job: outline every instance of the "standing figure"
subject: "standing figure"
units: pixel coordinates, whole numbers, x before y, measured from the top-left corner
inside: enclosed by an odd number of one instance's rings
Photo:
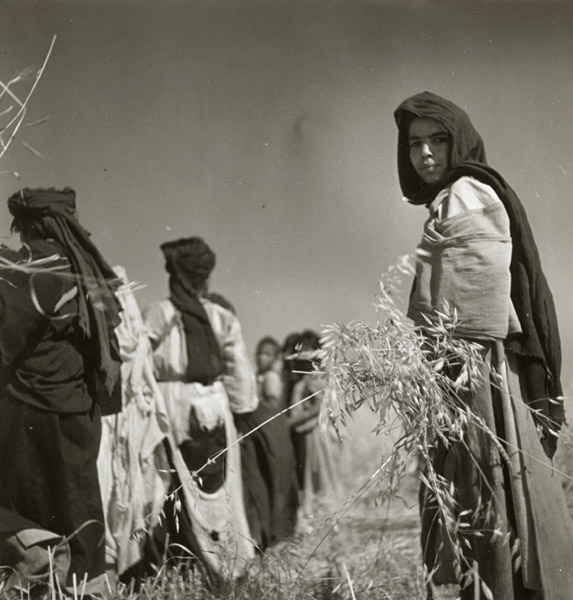
[[[454,335],[478,343],[484,360],[478,390],[461,392],[461,400],[467,407],[469,416],[462,440],[446,446],[437,440],[433,456],[434,466],[455,491],[457,518],[471,522],[466,535],[444,530],[431,489],[421,486],[422,545],[424,560],[435,584],[456,583],[467,573],[462,599],[492,597],[499,600],[558,599],[573,598],[573,529],[559,483],[550,463],[563,417],[560,378],[560,341],[553,299],[544,275],[526,213],[516,194],[498,172],[487,166],[483,142],[464,111],[451,102],[425,91],[405,100],[394,113],[398,127],[398,169],[402,191],[410,203],[427,206],[429,213],[417,254],[417,268],[408,314],[427,336],[433,335],[427,326],[445,313],[456,314]],[[455,574],[451,539],[457,535],[466,559]]]
[[[116,412],[121,408],[120,379],[120,359],[114,329],[119,322],[119,304],[115,295],[116,277],[77,220],[74,190],[67,188],[61,191],[53,189],[24,189],[9,198],[8,207],[14,218],[11,228],[20,233],[23,245],[14,271],[3,270],[0,285],[0,564],[9,567],[2,597],[19,599],[18,587],[46,583],[51,565],[58,587],[71,590],[74,583],[86,592],[99,591],[105,568],[104,522],[96,462],[100,443],[101,415]]]
[[[333,506],[340,497],[338,458],[339,444],[336,434],[331,425],[323,428],[319,425],[319,416],[324,398],[325,382],[319,370],[315,369],[317,362],[316,354],[320,347],[319,335],[310,330],[305,330],[299,336],[296,343],[297,356],[293,361],[292,367],[298,377],[292,388],[291,401],[292,408],[289,413],[291,432],[297,451],[297,472],[303,511],[310,515],[314,507],[315,500]]]
[[[170,298],[151,304],[145,312],[144,318],[153,348],[155,375],[165,402],[168,419],[168,451],[173,471],[171,497],[165,509],[167,524],[174,548],[186,548],[188,555],[198,557],[213,579],[239,577],[255,556],[255,543],[250,532],[245,509],[241,468],[241,458],[233,416],[254,411],[258,405],[255,377],[243,339],[240,324],[233,312],[220,301],[213,302],[208,296],[208,278],[215,265],[215,255],[200,237],[191,237],[164,243],[161,247],[169,277]]]
[[[282,373],[283,403],[285,407],[289,409],[287,415],[294,454],[298,490],[301,495],[304,482],[304,467],[305,445],[304,435],[298,435],[291,425],[292,420],[290,413],[292,409],[293,392],[295,384],[303,378],[303,374],[298,372],[300,364],[296,359],[297,348],[301,333],[297,332],[293,332],[287,336],[283,343],[282,350]]]
[[[274,411],[279,411],[283,409],[283,386],[281,374],[280,353],[280,347],[278,342],[272,337],[264,337],[258,342],[256,352],[257,374],[257,389],[260,402]]]
[[[152,349],[134,291],[134,285],[128,279],[124,268],[116,265],[114,269],[121,284],[117,291],[117,296],[122,308],[121,321],[115,329],[122,361],[122,412],[103,418],[98,468],[106,525],[106,573],[110,579],[114,574],[130,584],[133,579],[138,584],[155,557],[164,549],[155,548],[153,536],[144,533],[156,531],[161,520],[161,510],[170,485],[169,465],[165,449],[168,424],[163,398],[154,376]]]
[[[295,530],[298,505],[298,490],[295,467],[295,459],[287,416],[281,412],[283,398],[282,393],[282,378],[277,368],[278,344],[273,338],[265,337],[258,343],[257,360],[259,371],[257,378],[260,406],[253,412],[235,416],[235,422],[238,430],[242,437],[241,446],[241,454],[247,515],[252,535],[256,541],[258,549],[262,551],[292,536]]]

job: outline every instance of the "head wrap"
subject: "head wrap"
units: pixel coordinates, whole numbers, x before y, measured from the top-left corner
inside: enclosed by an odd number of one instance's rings
[[[423,92],[403,101],[395,112],[395,119],[399,129],[398,144],[398,168],[400,184],[405,197],[413,204],[427,204],[430,196],[440,190],[443,186],[439,183],[432,186],[426,186],[422,184],[410,160],[409,127],[414,118],[428,118],[439,122],[448,134],[450,145],[449,167],[468,161],[486,163],[485,151],[482,139],[475,129],[466,113],[455,104],[430,92]]]
[[[215,266],[215,255],[204,241],[199,237],[190,237],[164,243],[161,246],[166,262],[166,269],[168,273],[185,279],[195,288],[200,287],[207,279]]]
[[[533,407],[552,420],[557,429],[564,421],[563,399],[557,400],[563,393],[560,380],[561,362],[561,344],[554,301],[542,269],[538,252],[525,210],[518,196],[500,174],[487,165],[483,142],[464,111],[453,103],[429,92],[423,92],[405,100],[394,113],[399,130],[398,143],[398,163],[399,177],[402,190],[411,203],[429,205],[441,190],[463,176],[470,176],[492,187],[504,205],[509,217],[512,242],[511,275],[511,298],[519,318],[523,332],[511,336],[504,342],[507,348],[520,355],[526,366],[524,377],[527,393]],[[451,150],[449,168],[444,178],[436,184],[423,187],[409,159],[408,130],[411,122],[415,117],[429,118],[439,122],[449,134]],[[556,444],[556,438],[549,435],[550,444]],[[547,453],[552,453],[555,448],[546,448]]]
[[[215,265],[215,255],[204,241],[198,237],[190,237],[164,243],[160,247],[164,254],[166,270],[169,274],[170,300],[181,313],[185,333],[188,362],[186,374],[187,381],[201,383],[207,385],[213,382],[223,371],[223,363],[220,349],[206,312],[199,298],[199,293]]]
[[[26,188],[10,196],[8,206],[16,224],[39,222],[65,253],[70,262],[72,271],[77,277],[79,305],[78,324],[84,338],[88,343],[98,384],[99,401],[103,413],[115,412],[121,408],[121,399],[118,395],[121,361],[114,329],[120,322],[119,312],[121,308],[115,293],[118,284],[117,277],[90,239],[89,234],[76,219],[75,191],[71,189],[30,189]]]

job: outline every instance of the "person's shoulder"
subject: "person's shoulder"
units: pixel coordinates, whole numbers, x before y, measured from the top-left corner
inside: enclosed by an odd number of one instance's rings
[[[236,312],[234,307],[231,303],[226,297],[219,293],[215,292],[209,292],[204,298],[228,310],[236,315]]]
[[[162,299],[160,300],[153,300],[146,305],[141,312],[143,318],[146,323],[164,323],[172,319],[176,311],[175,308],[169,299]]]
[[[239,321],[235,313],[227,306],[217,301],[215,301],[209,296],[201,298],[201,301],[210,320],[213,324],[218,323],[224,326],[238,323]]]
[[[467,209],[479,209],[489,205],[501,202],[497,194],[491,186],[476,179],[470,176],[462,176],[451,184],[449,191],[449,198],[456,197],[459,201],[467,205]]]
[[[500,204],[501,201],[492,187],[470,176],[462,176],[442,191],[441,205],[442,218],[448,218],[453,217],[465,212],[475,210],[482,210],[493,205]]]

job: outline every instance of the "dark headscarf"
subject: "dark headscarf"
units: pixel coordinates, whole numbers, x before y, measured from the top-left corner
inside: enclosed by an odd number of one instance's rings
[[[398,169],[402,191],[411,203],[429,205],[441,190],[463,176],[470,176],[492,187],[503,203],[509,217],[512,242],[511,275],[511,297],[521,325],[522,332],[508,337],[505,342],[507,348],[522,356],[526,366],[524,375],[527,391],[533,407],[552,420],[557,428],[564,422],[564,413],[560,378],[561,364],[561,344],[554,301],[542,269],[538,252],[525,210],[518,196],[498,172],[487,165],[483,142],[464,111],[453,103],[430,92],[423,92],[405,100],[394,113],[399,130],[398,149]],[[408,140],[409,126],[413,119],[418,117],[433,119],[441,124],[448,133],[451,148],[449,168],[443,180],[436,184],[423,186],[410,161]],[[550,437],[551,444],[556,443],[556,437]]]
[[[199,291],[206,281],[215,265],[215,255],[204,241],[198,237],[190,237],[167,242],[160,246],[166,261],[165,267],[169,275],[170,298],[173,304],[181,313],[185,333],[188,358],[186,377],[189,382],[198,382],[206,385],[212,383],[223,371],[223,363],[220,349],[205,310],[199,298]]]
[[[70,262],[72,271],[77,277],[79,310],[78,321],[83,337],[89,344],[98,382],[103,384],[103,389],[98,385],[99,402],[103,413],[116,412],[121,406],[121,399],[118,395],[121,363],[116,335],[114,330],[120,321],[120,304],[115,294],[118,284],[117,277],[90,239],[90,235],[79,223],[76,218],[75,192],[71,189],[30,189],[26,188],[10,196],[7,206],[14,217],[14,225],[21,227],[37,224],[42,235],[52,238],[62,248]],[[100,395],[107,392],[107,400]]]
[[[455,104],[430,92],[422,92],[404,101],[395,112],[395,118],[399,129],[398,148],[398,170],[400,183],[404,196],[413,204],[428,204],[443,186],[442,182],[429,186],[423,186],[410,160],[409,127],[414,118],[427,118],[435,120],[442,125],[448,135],[450,146],[449,166],[455,165],[469,161],[486,164],[485,150],[482,139],[473,126],[467,114]]]

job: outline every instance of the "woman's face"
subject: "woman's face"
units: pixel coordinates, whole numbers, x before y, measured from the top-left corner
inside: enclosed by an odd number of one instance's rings
[[[409,152],[410,160],[417,174],[425,184],[431,184],[439,182],[445,175],[449,166],[450,145],[448,133],[439,122],[428,118],[415,118],[411,123],[409,129]]]
[[[274,345],[263,343],[259,348],[256,357],[257,366],[259,372],[264,372],[270,369],[277,357],[277,351]]]

